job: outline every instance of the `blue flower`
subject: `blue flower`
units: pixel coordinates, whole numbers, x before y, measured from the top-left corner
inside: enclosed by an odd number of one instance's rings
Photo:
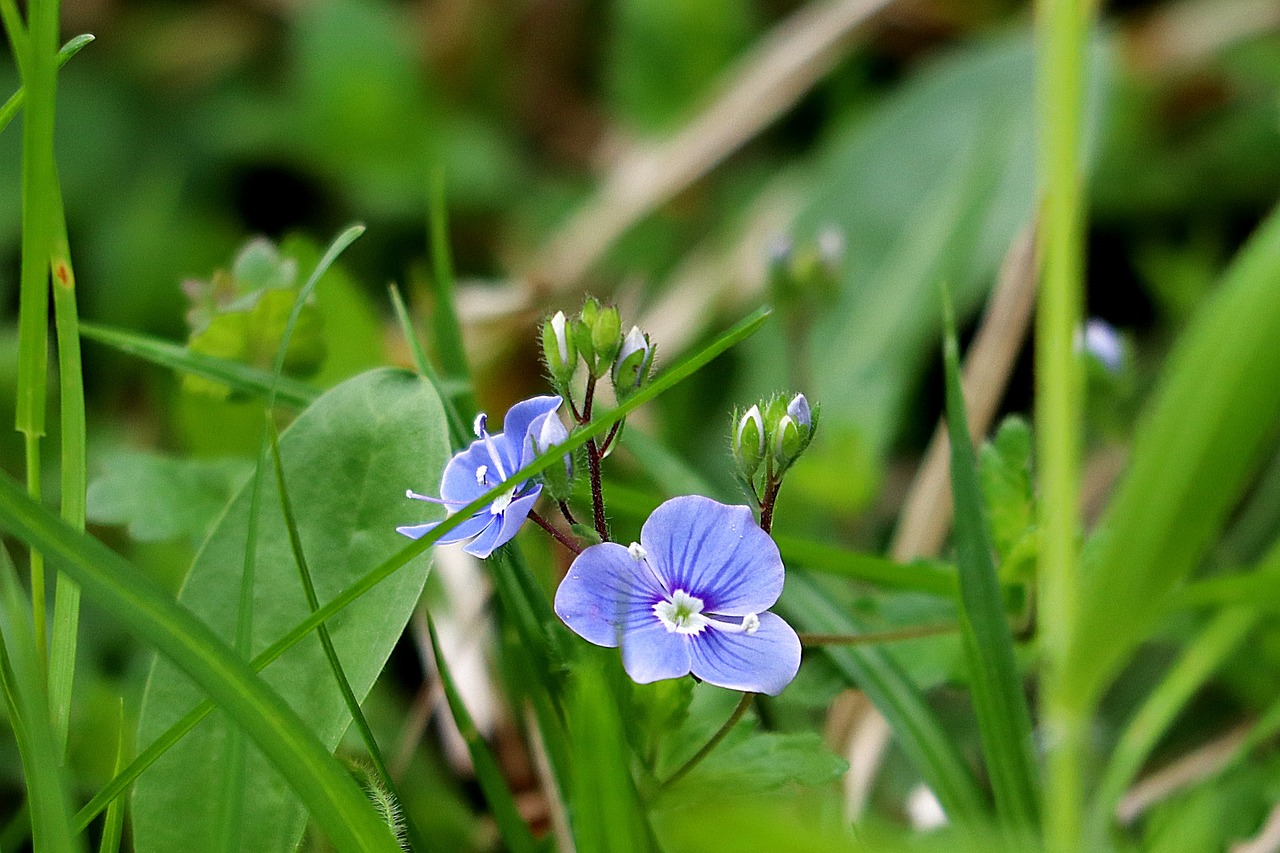
[[[532,462],[538,452],[567,438],[567,434],[556,413],[563,400],[558,396],[542,396],[519,402],[506,413],[503,433],[488,434],[485,414],[477,416],[475,427],[477,440],[450,460],[443,473],[439,499],[408,491],[408,497],[444,505],[451,515]],[[515,485],[440,539],[438,545],[465,542],[463,551],[483,559],[513,538],[529,514],[542,490],[542,483],[526,480]],[[437,521],[418,525],[397,527],[397,532],[414,539],[421,538],[441,523]]]
[[[783,588],[784,568],[775,542],[757,524],[746,506],[728,506],[697,495],[671,499],[654,511],[642,528],[641,541],[626,547],[612,542],[591,546],[576,558],[555,597],[555,612],[576,633],[596,645],[621,648],[624,668],[633,680],[642,684],[692,673],[706,682],[730,689],[776,695],[797,675],[802,650],[797,634],[778,616],[766,610],[776,602]]]

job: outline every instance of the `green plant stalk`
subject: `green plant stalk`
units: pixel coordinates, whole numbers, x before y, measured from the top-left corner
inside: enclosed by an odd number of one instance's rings
[[[251,664],[253,671],[260,671],[328,620],[411,560],[423,553],[436,542],[513,485],[538,474],[562,460],[564,454],[573,452],[590,438],[603,434],[616,422],[693,374],[727,350],[759,330],[771,314],[768,309],[760,309],[745,318],[703,349],[667,370],[613,411],[603,415],[588,426],[574,432],[551,452],[544,454],[444,520],[427,535],[410,543],[318,609],[254,658]],[[207,700],[189,712],[140,753],[123,772],[111,780],[76,816],[77,826],[85,826],[149,766],[216,707]],[[548,742],[548,751],[554,759],[558,754],[553,743]],[[7,517],[0,505],[0,519]],[[5,479],[0,475],[0,494]]]
[[[51,257],[51,272],[59,371],[61,458],[61,515],[69,525],[80,531],[85,530],[87,480],[86,417],[74,270],[72,266],[60,186],[55,183],[55,216],[56,238]],[[53,717],[55,741],[59,756],[65,755],[69,728],[77,651],[80,591],[73,581],[59,572],[56,583],[49,669],[49,696]]]
[[[170,659],[247,733],[307,806],[318,825],[339,849],[399,851],[387,828],[348,773],[311,732],[301,717],[210,629],[132,565],[97,540],[72,530],[59,517],[31,499],[9,476],[0,476],[0,519],[11,535],[42,549],[78,582],[86,595]]]
[[[4,130],[21,109],[25,101],[25,87],[20,87],[0,108],[0,133]],[[60,70],[68,61],[95,38],[92,34],[81,34],[68,41],[61,49],[58,54],[57,66]]]
[[[316,631],[335,680],[370,757],[381,786],[393,797],[399,807],[404,801],[386,764],[381,751],[341,664],[327,624],[321,624]],[[282,512],[306,600],[312,613],[319,608],[319,602],[288,492],[280,450],[278,432],[267,414],[267,427],[270,437],[272,459]],[[406,809],[403,813],[406,828],[414,849],[428,849]]]
[[[448,238],[448,217],[444,171],[438,166],[432,172],[429,190],[429,240],[432,268],[432,288],[436,304],[433,313],[433,328],[438,352],[445,376],[458,381],[463,389],[451,397],[461,413],[474,412],[477,408],[471,384],[471,376],[456,307],[454,272]]]
[[[697,752],[659,785],[660,789],[665,789],[677,783],[709,756],[740,721],[752,704],[755,694],[748,692],[744,692],[730,716]]]
[[[476,777],[488,803],[505,847],[515,853],[534,853],[538,846],[527,824],[520,815],[513,796],[497,763],[475,724],[459,693],[441,649],[434,625],[428,615],[428,628],[436,666],[453,719],[467,747],[475,768]]]
[[[1070,651],[1077,616],[1078,562],[1082,375],[1073,347],[1073,335],[1080,322],[1083,285],[1083,198],[1082,157],[1087,39],[1091,16],[1090,0],[1037,0],[1037,56],[1038,158],[1041,205],[1041,264],[1036,323],[1035,419],[1041,480],[1039,589],[1038,593],[1041,654],[1041,712],[1046,744],[1045,846],[1050,853],[1075,853],[1079,848],[1083,790],[1082,769],[1087,711],[1065,685],[1063,668]]]
[[[4,18],[9,39],[23,76],[27,114],[23,126],[22,163],[22,232],[19,310],[19,347],[15,428],[24,435],[28,494],[40,500],[40,439],[45,433],[48,356],[48,269],[54,241],[54,193],[56,186],[53,146],[54,134],[59,3],[55,0],[33,0],[29,8],[29,30],[23,31],[16,9],[5,9]],[[43,556],[37,551],[30,553],[33,617],[38,659],[44,667],[47,656],[47,623]]]
[[[73,851],[83,849],[81,841],[71,827],[70,804],[64,779],[61,757],[55,744],[42,663],[37,657],[28,603],[7,550],[0,546],[0,596],[4,600],[0,612],[0,633],[4,634],[0,647],[0,675],[9,717],[19,749],[30,811],[34,850]]]
[[[99,853],[118,853],[123,833],[124,813],[124,797],[116,797],[107,808],[100,842]],[[118,715],[119,735],[114,769],[114,773],[119,774],[124,767],[126,751],[126,738],[123,700],[121,699],[118,706]]]
[[[971,693],[985,759],[996,802],[997,816],[1022,833],[1037,825],[1039,814],[1039,778],[1032,750],[1031,721],[1005,610],[1003,596],[992,557],[993,550],[966,413],[959,371],[959,356],[949,292],[943,291],[945,326],[944,349],[946,414],[951,456],[951,475],[955,509],[955,543],[959,582],[959,612],[962,642],[967,660]]]
[[[1112,752],[1097,793],[1091,805],[1087,840],[1099,845],[1106,840],[1116,806],[1161,738],[1193,695],[1223,662],[1246,638],[1262,617],[1257,609],[1241,607],[1228,609],[1218,614],[1188,646],[1182,655],[1129,721]]]

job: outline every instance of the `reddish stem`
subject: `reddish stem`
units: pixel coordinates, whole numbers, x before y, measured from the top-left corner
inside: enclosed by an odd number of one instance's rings
[[[531,510],[528,517],[540,526],[559,542],[576,555],[580,555],[583,550],[579,544],[556,528],[546,519],[535,511]]]
[[[761,503],[761,513],[760,526],[767,533],[771,533],[774,509],[782,481],[778,480],[770,480],[767,486],[764,498]]]

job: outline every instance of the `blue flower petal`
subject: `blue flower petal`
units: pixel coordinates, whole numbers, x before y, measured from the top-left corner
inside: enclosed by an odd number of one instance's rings
[[[441,483],[441,498],[446,502],[459,507],[471,502],[505,479],[504,474],[511,475],[515,470],[499,471],[484,440],[475,440],[467,449],[456,454],[446,466]],[[506,439],[500,434],[489,438],[501,460],[506,454],[502,450]],[[476,473],[483,465],[487,470],[487,485],[480,483]]]
[[[626,632],[622,642],[622,657],[624,669],[635,682],[645,684],[660,680],[680,677],[689,673],[691,666],[691,650],[695,645],[688,635],[670,631],[650,612],[648,620]]]
[[[651,608],[656,602],[665,598],[665,594],[654,574],[645,563],[633,559],[627,549],[616,543],[602,543],[587,548],[574,561],[555,594],[554,611],[571,629],[588,641],[600,646],[617,647],[621,636],[626,633],[629,644],[633,633],[651,625],[667,633]]]
[[[510,463],[514,468],[507,473],[513,473],[532,459],[530,430],[534,422],[541,416],[554,411],[561,405],[562,398],[558,396],[540,396],[525,400],[512,406],[505,415],[503,434],[506,438],[505,453],[509,454],[504,461]]]
[[[494,519],[486,511],[475,515],[444,535],[436,544],[450,544],[470,539],[482,533]],[[420,539],[438,526],[442,522],[436,521],[423,524],[397,527],[395,531],[413,539]]]
[[[752,634],[724,631],[713,625],[691,638],[690,647],[692,673],[707,682],[733,690],[778,695],[796,676],[800,662],[801,645],[797,634],[782,618],[770,612],[759,613],[759,628]]]
[[[641,543],[648,553],[650,562],[672,590],[682,590],[703,600],[705,611],[732,616],[764,612],[776,602],[783,588],[784,568],[777,547],[769,535],[759,528],[750,509],[744,506],[728,506],[701,496],[683,496],[667,501],[654,511],[642,528]]]

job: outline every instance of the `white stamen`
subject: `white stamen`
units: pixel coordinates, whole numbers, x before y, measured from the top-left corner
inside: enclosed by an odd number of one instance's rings
[[[628,551],[633,560],[638,562],[647,559],[647,553],[643,547],[637,542],[632,542],[628,547]]]
[[[488,485],[487,480],[487,476],[488,466],[484,465],[480,465],[476,470],[476,480],[478,485],[483,486]]]
[[[482,412],[477,414],[473,423],[473,432],[478,437],[483,437],[486,431],[487,421],[487,415]]]
[[[748,635],[753,635],[759,629],[760,623],[758,615],[754,614],[748,614],[743,618],[742,627],[743,632]]]

